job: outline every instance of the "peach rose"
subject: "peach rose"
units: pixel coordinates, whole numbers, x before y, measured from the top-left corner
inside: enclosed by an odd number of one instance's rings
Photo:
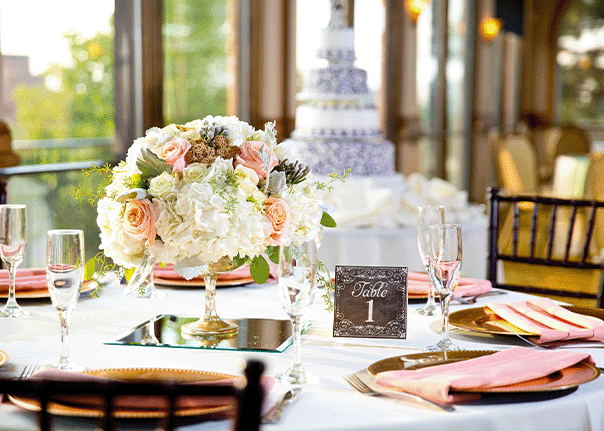
[[[259,153],[262,148],[267,158],[271,152],[269,146],[259,141],[246,141],[240,146],[241,153],[236,156],[235,165],[236,166],[240,164],[255,171],[259,178],[261,180],[265,179],[267,175],[264,162],[262,160]],[[273,152],[269,166],[269,173],[278,163],[278,159]]]
[[[140,200],[134,199],[129,201],[126,206],[124,218],[124,232],[130,236],[140,241],[146,240],[145,246],[154,245],[156,234],[156,229],[155,224],[158,219],[158,213],[155,207],[150,200],[145,198]]]
[[[185,155],[191,147],[190,142],[184,139],[176,137],[157,149],[156,153],[158,157],[166,161],[169,165],[173,167],[173,171],[182,172],[185,166],[185,161],[184,157]]]
[[[270,235],[269,240],[272,244],[281,245],[289,245],[289,238],[287,237],[291,221],[291,210],[289,205],[283,199],[271,197],[267,200],[265,206],[265,212],[272,225],[273,233]]]

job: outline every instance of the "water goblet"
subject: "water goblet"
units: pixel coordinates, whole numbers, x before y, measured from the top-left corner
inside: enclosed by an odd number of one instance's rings
[[[69,356],[68,341],[68,333],[70,316],[78,300],[84,276],[84,234],[82,230],[50,230],[48,234],[46,275],[48,286],[52,302],[59,314],[61,329],[61,349],[59,359],[50,366],[61,369],[71,371],[80,371],[86,368],[74,362]]]
[[[420,206],[418,209],[417,232],[417,241],[419,254],[426,271],[428,273],[429,259],[430,231],[430,226],[444,223],[444,206]],[[439,310],[435,301],[434,286],[429,278],[428,295],[427,301],[424,307],[416,310],[417,314],[428,316],[438,315]]]
[[[283,383],[299,385],[304,384],[317,384],[320,380],[304,368],[302,364],[301,349],[301,341],[302,319],[308,310],[313,301],[316,287],[316,255],[317,241],[313,238],[306,241],[293,241],[287,246],[280,246],[279,255],[278,278],[279,295],[283,306],[286,312],[291,318],[293,327],[293,358],[291,366],[284,372],[279,374],[274,378]]]
[[[425,349],[425,351],[445,351],[464,350],[453,344],[449,338],[448,326],[449,320],[449,302],[459,282],[462,257],[462,241],[461,226],[454,224],[443,224],[430,227],[429,275],[431,280],[440,299],[441,310],[442,314],[442,330],[441,340],[436,344]]]
[[[18,305],[16,300],[15,285],[15,279],[17,267],[23,259],[27,238],[27,230],[26,205],[7,205],[0,205],[0,256],[8,268],[9,278],[9,292],[7,302],[0,312],[0,317],[24,317],[31,314]]]

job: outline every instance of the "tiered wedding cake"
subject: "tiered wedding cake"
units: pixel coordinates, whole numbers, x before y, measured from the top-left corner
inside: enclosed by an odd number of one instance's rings
[[[301,159],[315,174],[326,175],[334,172],[341,173],[350,168],[353,176],[381,176],[395,174],[394,146],[392,142],[385,140],[380,128],[380,115],[374,104],[367,86],[367,71],[352,66],[355,59],[354,40],[354,29],[346,25],[346,9],[342,1],[332,0],[332,11],[330,24],[321,33],[317,57],[328,60],[328,67],[310,70],[302,92],[298,95],[299,105],[296,112],[296,127],[289,141],[295,144],[296,151]]]
[[[355,68],[354,29],[347,26],[346,2],[341,0],[331,0],[331,19],[328,27],[322,30],[317,56],[328,61],[327,67],[311,70],[298,97],[299,103],[296,113],[296,127],[289,142],[300,160],[307,165],[319,178],[334,173],[342,174],[346,170],[352,170],[344,184],[335,183],[333,191],[325,200],[334,205],[333,217],[337,220],[339,228],[396,228],[402,226],[415,226],[417,217],[417,205],[444,205],[448,222],[461,222],[475,218],[481,214],[482,208],[468,205],[467,192],[456,189],[452,184],[437,178],[428,179],[419,174],[414,174],[406,178],[395,170],[394,144],[386,139],[380,129],[380,115],[374,104],[367,86],[367,74],[365,70]]]

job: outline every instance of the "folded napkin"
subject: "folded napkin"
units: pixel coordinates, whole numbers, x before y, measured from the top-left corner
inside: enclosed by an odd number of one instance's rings
[[[535,298],[525,301],[501,304],[487,303],[485,306],[503,319],[522,330],[539,336],[538,343],[545,343],[555,341],[578,339],[594,341],[604,341],[604,323],[601,319],[572,312],[560,306],[550,299],[546,298]]]
[[[47,289],[46,272],[45,268],[27,268],[23,269],[17,269],[15,281],[16,291],[23,293]],[[7,294],[9,287],[9,277],[8,270],[4,269],[0,271],[0,294]]]
[[[49,367],[42,367],[29,378],[38,379],[68,381],[97,382],[104,382],[112,380],[107,378],[84,373],[70,372]],[[166,407],[165,401],[162,397],[150,396],[137,396],[120,396],[115,402],[116,406],[123,409],[136,410],[158,410]],[[184,396],[179,398],[176,403],[176,409],[210,408],[234,405],[232,397],[213,397],[199,395],[201,396]],[[97,397],[82,395],[58,395],[53,397],[55,401],[78,407],[103,407],[103,401]],[[234,379],[204,380],[195,381],[184,383],[193,385],[198,384],[223,385],[232,383],[237,380],[243,381],[243,377]],[[269,392],[274,384],[274,379],[269,376],[262,376],[261,380],[265,393]]]
[[[487,280],[476,279],[461,277],[458,286],[454,292],[453,296],[458,297],[473,296],[491,291],[492,287],[491,282]],[[427,274],[415,272],[409,272],[407,284],[409,294],[416,295],[427,294],[429,286],[429,277]]]
[[[439,402],[447,402],[451,403],[467,401],[478,398],[480,394],[468,393],[457,393],[466,390],[491,388],[519,383],[543,377],[555,372],[584,361],[594,363],[589,354],[564,351],[555,351],[537,350],[521,347],[513,347],[493,354],[467,360],[412,370],[401,370],[379,373],[375,379],[376,383],[399,391],[411,393]]]
[[[185,281],[185,278],[173,270],[173,264],[167,264],[162,268],[159,263],[154,268],[154,277],[170,280],[179,281]],[[249,265],[244,265],[234,270],[223,274],[218,277],[218,281],[232,281],[251,278],[250,269]],[[203,276],[197,276],[189,281],[203,281]],[[275,272],[273,266],[271,266],[271,272],[270,277],[275,279]]]

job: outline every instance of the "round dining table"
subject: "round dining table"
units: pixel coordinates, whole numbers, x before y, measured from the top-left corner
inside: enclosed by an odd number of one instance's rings
[[[440,318],[419,315],[414,311],[424,304],[411,301],[408,306],[406,339],[344,338],[333,336],[333,313],[326,311],[322,289],[318,289],[308,319],[316,323],[302,336],[302,355],[305,366],[321,379],[318,385],[305,387],[299,397],[287,407],[279,423],[262,425],[264,430],[313,431],[375,431],[379,430],[498,431],[544,430],[551,431],[604,431],[604,375],[580,385],[574,390],[519,394],[485,396],[475,401],[455,405],[455,412],[446,412],[424,402],[361,394],[347,384],[342,376],[364,369],[381,359],[418,352],[440,339]],[[292,346],[281,352],[226,350],[211,348],[178,348],[107,344],[137,325],[160,314],[199,316],[203,313],[204,293],[200,287],[158,287],[164,298],[138,298],[124,295],[125,286],[115,280],[104,286],[98,298],[83,293],[71,317],[69,340],[71,358],[89,369],[139,367],[171,368],[240,374],[246,359],[258,359],[266,363],[266,374],[274,375],[288,367],[292,358]],[[31,314],[28,318],[0,319],[0,349],[8,354],[10,360],[0,367],[1,377],[18,376],[27,364],[50,364],[58,357],[60,344],[58,314],[47,298],[19,300]],[[217,310],[223,318],[257,318],[288,319],[279,301],[276,282],[270,281],[263,285],[251,285],[219,288],[216,297]],[[460,347],[473,350],[501,350],[514,345],[539,349],[514,336],[482,335],[451,328],[451,338]],[[23,431],[35,429],[36,415],[5,400],[0,406],[0,430]],[[231,429],[231,420],[209,420],[191,418],[181,428],[187,430],[216,430]],[[464,305],[452,300],[451,311],[482,306],[487,302],[505,302],[526,299],[526,294],[509,292],[502,295],[479,299],[475,305]],[[57,429],[95,429],[94,420],[74,417],[59,417],[56,421]],[[598,366],[604,366],[604,343],[590,348],[577,348],[573,350],[589,352]],[[149,422],[127,421],[123,429],[149,429]]]

